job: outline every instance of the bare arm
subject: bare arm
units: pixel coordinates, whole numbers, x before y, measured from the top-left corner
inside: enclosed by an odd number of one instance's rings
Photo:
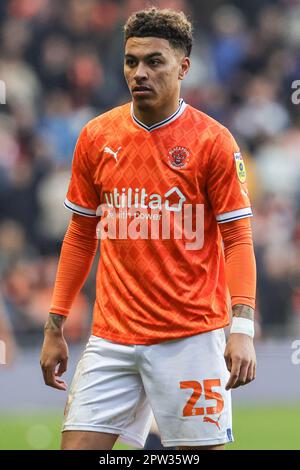
[[[66,320],[64,316],[50,313],[44,328],[44,341],[42,349],[40,363],[42,370],[45,383],[47,385],[60,390],[67,390],[67,384],[58,378],[67,370],[68,352],[68,347],[63,335],[63,325]],[[56,371],[57,365],[58,369]]]
[[[254,330],[254,315],[256,280],[256,270],[250,223],[249,218],[228,223],[221,227],[221,231],[224,243],[227,282],[231,296],[232,304],[232,315],[235,322],[240,319],[245,319],[247,324]],[[253,337],[243,330],[238,329],[238,332],[231,332],[227,342],[225,353],[225,359],[227,367],[230,372],[230,377],[226,386],[227,390],[244,385],[255,379],[256,373],[256,357],[253,342]]]
[[[92,264],[97,248],[98,243],[95,236],[98,219],[90,219],[82,216],[74,215],[68,229],[63,244],[59,261],[50,313],[44,328],[44,341],[41,353],[40,364],[42,369],[44,380],[47,385],[60,390],[66,390],[67,386],[65,382],[58,378],[67,370],[68,354],[68,347],[63,334],[63,327],[72,304],[77,294],[86,280]]]
[[[66,320],[66,317],[56,314],[50,312],[49,316],[45,325],[44,330],[45,334],[50,333],[61,335],[63,334],[63,326]]]
[[[225,352],[225,358],[228,370],[230,371],[230,377],[227,384],[226,389],[236,388],[242,385],[245,385],[256,379],[256,356],[253,343],[253,338],[245,334],[237,333],[231,333],[228,340]],[[235,305],[233,308],[233,317],[243,318],[254,321],[254,309],[246,305]]]

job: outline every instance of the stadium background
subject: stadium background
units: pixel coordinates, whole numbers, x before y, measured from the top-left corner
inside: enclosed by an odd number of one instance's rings
[[[39,353],[53,285],[60,246],[70,216],[62,206],[68,182],[73,149],[80,129],[89,119],[129,99],[122,71],[122,25],[129,14],[150,4],[141,0],[113,1],[109,0],[0,0],[0,78],[6,85],[6,103],[0,106],[0,338],[6,345],[6,365],[0,365],[0,449],[45,449],[58,447],[60,425],[66,394],[44,387],[39,367]],[[192,56],[192,68],[184,84],[182,95],[188,103],[218,119],[230,129],[240,144],[247,164],[249,186],[254,212],[253,228],[258,269],[257,331],[256,342],[259,363],[257,380],[245,388],[234,392],[235,449],[300,448],[300,437],[297,424],[300,417],[300,366],[292,358],[294,342],[300,338],[300,107],[292,102],[292,82],[300,78],[300,0],[245,0],[226,2],[219,0],[174,0],[150,2],[156,5],[182,10],[191,16],[195,29],[195,43]],[[67,378],[69,382],[89,329],[94,292],[94,277],[92,272],[75,305],[66,327],[71,357]]]

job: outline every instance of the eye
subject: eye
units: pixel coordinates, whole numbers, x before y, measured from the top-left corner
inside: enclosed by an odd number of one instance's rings
[[[150,64],[156,66],[154,65],[159,65],[160,63],[161,62],[157,59],[151,59],[150,62]]]
[[[130,67],[134,67],[136,65],[136,61],[133,59],[126,59],[126,65]]]

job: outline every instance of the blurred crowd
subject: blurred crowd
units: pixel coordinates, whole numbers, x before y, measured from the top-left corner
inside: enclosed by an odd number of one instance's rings
[[[148,5],[145,0],[0,0],[0,80],[6,84],[6,104],[0,104],[0,313],[9,322],[19,344],[29,344],[41,338],[43,324],[47,318],[60,247],[70,215],[62,206],[68,184],[73,150],[79,131],[88,120],[112,107],[130,100],[123,76],[123,49],[122,26],[129,14]],[[262,338],[300,333],[300,104],[293,103],[293,82],[300,79],[300,0],[243,0],[226,2],[218,0],[163,0],[150,2],[161,7],[172,7],[185,12],[193,19],[195,42],[192,57],[192,68],[183,85],[182,95],[189,104],[207,113],[227,126],[238,140],[246,160],[249,187],[254,211],[253,227],[258,268],[257,326]],[[94,294],[93,272],[75,304],[67,328],[68,339],[75,341],[80,340],[88,333]]]

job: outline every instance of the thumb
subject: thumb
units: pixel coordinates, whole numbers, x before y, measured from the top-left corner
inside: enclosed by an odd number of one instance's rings
[[[59,363],[59,366],[56,373],[54,374],[59,377],[65,372],[66,372],[67,368],[67,359],[63,360]]]

